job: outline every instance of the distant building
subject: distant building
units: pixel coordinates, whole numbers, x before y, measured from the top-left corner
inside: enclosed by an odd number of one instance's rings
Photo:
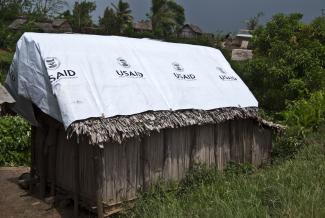
[[[104,28],[95,26],[90,26],[86,27],[82,27],[79,32],[82,33],[87,34],[102,35],[104,32],[105,31]]]
[[[233,42],[234,45],[243,49],[247,49],[248,48],[249,42],[253,36],[252,35],[249,30],[243,29],[241,29],[236,36]]]
[[[57,19],[52,21],[50,20],[41,22],[37,22],[33,23],[35,28],[39,29],[41,32],[50,33],[59,33],[72,32],[72,29],[69,23],[66,19]],[[10,29],[14,31],[17,31],[23,29],[23,28],[27,23],[28,22],[27,18],[20,17],[12,22],[8,27]]]
[[[21,17],[17,19],[12,22],[8,27],[9,29],[17,31],[15,30],[19,30],[22,29],[25,24],[26,24],[27,20],[27,18]]]
[[[253,58],[253,51],[249,49],[249,44],[253,36],[250,32],[249,30],[242,29],[233,37],[232,38],[231,34],[227,34],[224,41],[222,43],[222,47],[230,51],[231,51],[231,59],[235,61],[241,61],[248,60]]]
[[[185,24],[182,28],[179,35],[180,37],[189,38],[193,38],[203,35],[203,31],[198,26],[191,24]]]
[[[5,87],[0,84],[0,116],[5,115],[9,113],[10,115],[11,111],[8,109],[7,105],[10,104],[14,103],[15,101],[11,95],[9,93]]]
[[[242,61],[249,60],[253,58],[253,54],[252,50],[244,49],[233,49],[232,52],[231,60],[238,61]]]
[[[70,23],[65,19],[55,19],[57,20],[53,20],[52,25],[55,31],[60,32],[72,32],[72,29]]]
[[[153,28],[152,27],[152,22],[149,20],[143,20],[133,23],[133,28],[134,32],[140,33],[147,32],[152,32]]]

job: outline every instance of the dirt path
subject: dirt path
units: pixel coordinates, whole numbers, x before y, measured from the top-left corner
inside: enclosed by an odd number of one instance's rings
[[[67,211],[61,212],[40,200],[27,194],[27,192],[20,188],[17,184],[17,179],[22,173],[29,172],[29,168],[23,167],[16,168],[10,167],[0,168],[0,217],[7,218],[51,218],[72,217],[68,215],[71,212]]]

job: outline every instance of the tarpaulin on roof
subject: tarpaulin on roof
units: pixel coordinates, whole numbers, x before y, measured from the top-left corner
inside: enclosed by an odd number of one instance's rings
[[[147,111],[194,109],[207,110],[228,107],[257,107],[258,103],[248,88],[234,71],[219,50],[208,47],[170,43],[146,39],[139,39],[111,36],[102,36],[71,34],[53,34],[25,33],[19,41],[12,65],[6,81],[7,87],[17,102],[14,108],[33,123],[35,119],[32,113],[32,103],[39,107],[43,112],[60,121],[67,127],[74,121],[86,119],[92,117],[112,117],[118,115],[131,115]]]

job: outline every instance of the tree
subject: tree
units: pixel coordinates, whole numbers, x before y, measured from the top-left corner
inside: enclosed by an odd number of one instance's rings
[[[259,101],[261,107],[269,111],[278,112],[284,110],[288,103],[300,99],[306,98],[316,91],[325,89],[325,46],[324,37],[325,19],[318,18],[310,24],[305,24],[301,22],[302,14],[293,14],[287,15],[281,14],[277,14],[264,26],[258,27],[254,32],[253,42],[254,54],[254,59],[245,63],[234,65],[244,80],[251,89]]]
[[[265,15],[264,14],[263,12],[258,12],[256,16],[252,17],[248,20],[246,22],[246,26],[248,30],[254,30],[258,27],[259,23],[261,17]]]
[[[3,22],[10,22],[16,18],[22,13],[22,9],[24,1],[22,0],[0,0],[0,20]]]
[[[66,20],[67,18],[71,24],[74,31],[79,31],[79,32],[85,27],[89,27],[93,25],[91,14],[96,8],[96,6],[95,2],[82,1],[81,3],[75,2],[74,7],[71,15],[70,12],[64,12]]]
[[[178,26],[182,25],[184,23],[185,19],[184,10],[181,6],[174,2],[169,0],[152,0],[151,13],[150,17],[152,22],[154,32],[158,35],[167,36],[171,34],[176,32]]]
[[[99,24],[104,30],[105,34],[116,34],[120,33],[120,29],[118,19],[116,14],[112,8],[108,7],[107,7],[104,12],[104,13],[103,17],[100,17],[99,20]]]
[[[119,0],[118,5],[112,4],[113,9],[114,8],[118,24],[119,28],[119,32],[122,33],[132,24],[133,19],[132,14],[131,16],[132,11],[130,8],[129,3]]]
[[[67,2],[64,0],[29,0],[27,6],[30,14],[33,14],[37,16],[41,19],[48,17],[53,17],[58,14],[63,10],[66,5],[67,7]]]
[[[184,8],[180,5],[173,1],[168,1],[168,7],[173,11],[175,15],[176,27],[176,31],[178,31],[183,27],[185,20],[185,12]]]

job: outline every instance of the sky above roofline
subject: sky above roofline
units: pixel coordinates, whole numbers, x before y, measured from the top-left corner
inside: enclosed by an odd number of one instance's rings
[[[200,1],[196,0],[175,0],[185,8],[186,16],[186,22],[197,25],[204,31],[214,33],[221,32],[225,33],[230,32],[235,32],[240,29],[245,27],[245,21],[251,17],[255,16],[259,12],[263,12],[264,16],[260,19],[262,24],[271,18],[275,13],[285,13],[285,14],[298,12],[304,15],[303,22],[309,22],[321,14],[321,9],[325,7],[325,0],[245,0],[204,0]],[[150,11],[151,0],[127,0],[130,4],[134,18],[136,20],[146,19],[146,14]],[[103,13],[106,7],[118,1],[116,0],[94,0],[98,6],[96,10],[92,15],[96,24],[99,18]],[[75,0],[68,0],[69,8],[72,10]]]

